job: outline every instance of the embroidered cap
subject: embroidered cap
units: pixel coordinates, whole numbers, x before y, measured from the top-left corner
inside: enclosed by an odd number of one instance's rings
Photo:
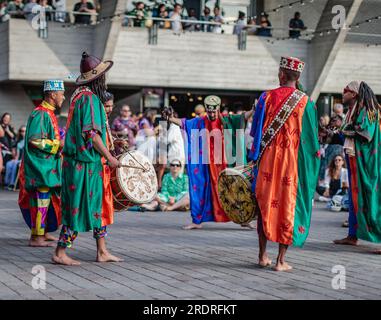
[[[302,73],[303,70],[306,63],[297,58],[291,57],[281,57],[280,64],[280,68],[283,68]]]
[[[218,96],[212,95],[211,96],[207,96],[204,100],[204,104],[206,109],[206,111],[216,111],[220,109],[221,101],[221,100]]]
[[[64,85],[64,81],[62,80],[48,80],[44,81],[44,87],[43,91],[45,92],[50,91],[65,91]]]

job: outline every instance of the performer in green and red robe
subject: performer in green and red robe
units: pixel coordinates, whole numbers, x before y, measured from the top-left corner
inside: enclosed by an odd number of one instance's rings
[[[107,147],[106,116],[103,104],[106,99],[106,92],[105,73],[112,67],[113,61],[103,61],[84,52],[82,58],[80,66],[81,74],[76,82],[78,86],[71,98],[66,130],[65,145],[63,151],[63,165],[61,202],[62,214],[62,227],[57,247],[52,260],[56,263],[67,265],[79,265],[78,261],[71,259],[66,253],[66,248],[70,248],[79,232],[92,231],[97,244],[97,262],[120,261],[123,260],[110,254],[106,248],[105,237],[107,233],[107,225],[113,224],[113,204],[109,178],[110,167],[120,167],[119,161],[111,155]]]
[[[60,109],[64,100],[64,84],[62,80],[49,80],[44,82],[44,101],[32,111],[27,123],[25,150],[21,165],[19,178],[20,186],[19,198],[18,202],[25,221],[31,230],[30,246],[51,246],[55,244],[47,242],[55,239],[46,233],[56,231],[61,223],[60,197],[61,179],[61,157],[60,152],[63,146],[63,142],[60,137],[60,132],[55,114],[55,109]]]
[[[312,202],[318,177],[319,159],[318,127],[316,109],[313,103],[307,95],[297,89],[300,75],[304,67],[304,63],[298,59],[289,57],[282,57],[278,75],[280,87],[263,93],[258,101],[253,120],[251,135],[254,139],[249,158],[257,163],[253,170],[253,176],[252,189],[258,204],[259,265],[264,267],[271,265],[266,249],[267,240],[279,242],[279,253],[275,269],[279,271],[290,270],[291,266],[285,262],[285,254],[289,245],[302,246],[306,240],[309,231],[312,208]]]
[[[184,131],[184,135],[187,160],[187,171],[189,179],[189,188],[192,223],[183,228],[187,230],[201,228],[203,222],[226,222],[230,221],[226,214],[222,208],[218,198],[218,176],[227,166],[244,165],[246,160],[244,140],[244,135],[245,121],[253,114],[252,110],[239,115],[235,115],[221,116],[220,111],[221,99],[216,96],[207,96],[204,101],[207,114],[190,120],[174,118],[170,111],[168,115],[166,110],[163,115],[170,121],[182,127]],[[253,228],[252,224],[248,223],[241,226]]]
[[[334,241],[335,244],[354,245],[358,245],[358,239],[364,240],[375,243],[381,243],[381,196],[379,191],[381,186],[381,132],[380,128],[381,122],[381,107],[372,89],[365,82],[353,81],[344,88],[343,95],[343,104],[348,106],[348,112],[341,130],[342,134],[345,139],[344,148],[349,176],[350,187],[349,190],[349,229],[348,236],[343,239]],[[380,249],[375,252],[381,254]]]

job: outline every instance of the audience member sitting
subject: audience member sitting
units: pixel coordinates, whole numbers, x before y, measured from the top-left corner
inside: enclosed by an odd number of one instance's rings
[[[257,31],[257,35],[260,36],[268,37],[272,37],[271,26],[272,26],[270,21],[268,19],[268,15],[266,14],[264,14],[261,16],[260,23],[261,28],[258,28]]]
[[[297,30],[289,30],[289,34],[290,38],[299,38],[301,34],[301,30],[305,30],[308,28],[306,27],[305,26],[303,20],[300,19],[301,15],[300,12],[295,12],[294,18],[290,20],[289,24],[289,28],[295,29],[299,29]]]
[[[12,149],[15,143],[16,134],[12,125],[11,124],[11,115],[8,113],[4,113],[1,118],[0,123],[4,132],[4,136],[0,138],[0,144],[2,145],[3,165],[6,166],[6,163],[13,158],[12,153]]]
[[[22,0],[15,0],[9,2],[7,9],[8,12],[12,18],[16,18],[23,19],[24,17],[23,9],[24,7]]]
[[[25,141],[26,126],[24,125],[25,126],[21,126],[18,132],[15,146],[13,149],[13,160],[8,161],[6,165],[6,171],[5,173],[4,184],[7,185],[9,190],[11,190],[15,187],[16,181],[16,175],[23,156],[24,151]]]
[[[154,129],[154,122],[156,115],[156,111],[147,109],[144,114],[143,118],[139,122],[139,129],[136,138],[136,146],[137,150],[145,155],[149,160],[153,164],[156,160],[156,133]]]
[[[157,197],[154,201],[149,204],[142,205],[142,209],[143,208],[147,210],[153,211],[157,210],[159,205],[162,211],[189,210],[190,201],[189,197],[188,176],[180,172],[182,167],[180,160],[173,160],[170,164],[170,172],[164,175],[162,183],[162,187],[161,192],[158,193]]]
[[[348,173],[347,169],[345,167],[345,162],[343,157],[340,153],[333,158],[325,172],[325,178],[323,183],[317,187],[317,191],[320,196],[318,201],[328,201],[334,196],[338,194],[343,195],[346,193],[349,186]]]
[[[83,14],[79,13],[74,14],[75,20],[75,24],[79,24],[88,25],[91,23],[91,14],[97,13],[96,12],[94,5],[90,2],[86,0],[81,0],[81,1],[75,4],[73,11],[78,12],[83,12],[81,13]]]
[[[203,13],[205,14],[201,16],[201,21],[209,22],[213,22],[213,18],[210,14],[210,9],[209,7],[205,7]],[[201,30],[204,32],[212,32],[213,26],[210,24],[202,24],[201,26]]]

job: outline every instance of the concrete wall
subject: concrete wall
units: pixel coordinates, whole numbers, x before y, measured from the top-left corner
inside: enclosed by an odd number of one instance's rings
[[[148,30],[137,28],[126,28],[121,31],[116,45],[113,59],[115,63],[109,74],[109,83],[117,85],[196,88],[205,89],[256,90],[263,90],[277,85],[277,72],[281,55],[291,55],[307,59],[307,42],[301,41],[285,41],[269,44],[265,38],[249,36],[247,40],[247,51],[241,51],[237,50],[237,36],[228,35],[201,33],[188,33],[178,36],[167,30],[159,30],[157,45],[148,45]]]
[[[3,113],[7,112],[11,113],[12,117],[12,121],[15,128],[18,129],[21,125],[26,124],[27,118],[30,113],[34,107],[32,101],[25,92],[24,88],[20,84],[14,83],[0,83],[0,117]]]
[[[0,33],[1,37],[0,44],[0,81],[5,80],[9,78],[9,23],[7,22],[5,23],[0,23]]]

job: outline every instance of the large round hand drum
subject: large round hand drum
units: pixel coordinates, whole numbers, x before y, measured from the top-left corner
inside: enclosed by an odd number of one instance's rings
[[[246,167],[241,169],[235,168],[237,169],[227,168],[221,172],[218,179],[218,189],[219,199],[222,207],[229,219],[238,224],[248,223],[254,219],[256,214],[256,202],[253,200],[251,188],[251,177],[250,175],[251,167]]]
[[[124,153],[118,157],[118,159],[123,167],[114,169],[111,171],[111,184],[114,200],[114,209],[118,211],[123,210],[135,205],[146,203],[153,201],[157,193],[158,186],[156,173],[152,164],[143,154],[135,150]]]

